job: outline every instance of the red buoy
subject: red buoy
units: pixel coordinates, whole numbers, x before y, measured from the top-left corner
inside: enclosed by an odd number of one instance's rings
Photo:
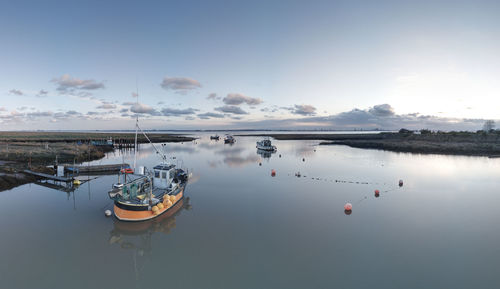
[[[350,203],[346,203],[344,206],[345,211],[351,211],[352,209],[352,204]]]
[[[276,170],[274,169],[272,169],[271,174],[272,177],[276,176]]]
[[[375,197],[378,197],[380,193],[380,191],[379,190],[375,190],[374,194],[375,192]]]

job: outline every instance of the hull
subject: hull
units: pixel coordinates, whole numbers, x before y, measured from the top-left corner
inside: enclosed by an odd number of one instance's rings
[[[275,151],[276,149],[276,147],[272,146],[274,147],[261,146],[257,145],[257,149],[265,151]]]
[[[185,187],[185,185],[180,188],[179,192],[175,195],[172,196],[176,197],[169,207],[163,202],[164,208],[158,210],[156,213],[151,210],[148,205],[142,205],[129,204],[119,201],[115,201],[114,206],[114,214],[117,219],[123,221],[129,221],[133,222],[150,220],[162,216],[165,212],[175,211],[176,205],[183,199],[183,195]]]

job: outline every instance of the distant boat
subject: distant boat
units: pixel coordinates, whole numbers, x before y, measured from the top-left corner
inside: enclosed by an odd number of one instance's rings
[[[255,144],[257,144],[257,149],[267,151],[271,151],[273,152],[277,150],[276,146],[272,145],[271,140],[267,139],[265,139],[260,141],[259,141]]]
[[[224,143],[227,143],[232,144],[236,142],[235,138],[231,135],[226,135],[224,139]]]
[[[217,141],[221,138],[217,135],[213,136],[210,136],[210,139],[213,140],[217,140]]]

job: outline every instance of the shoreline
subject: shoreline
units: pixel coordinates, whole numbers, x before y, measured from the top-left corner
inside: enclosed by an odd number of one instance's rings
[[[423,154],[431,154],[454,155],[472,156],[499,157],[500,153],[500,132],[494,132],[489,133],[483,132],[442,132],[419,134],[415,134],[406,132],[400,133],[389,133],[385,132],[376,134],[277,134],[247,134],[238,136],[258,136],[271,137],[278,140],[315,140],[322,141],[318,145],[344,145],[355,148],[368,149],[375,149],[395,152],[399,152]]]
[[[96,146],[88,143],[91,140],[101,140],[111,138],[119,140],[124,143],[133,143],[135,140],[135,133],[111,133],[107,134],[97,133],[47,132],[5,132],[0,135],[0,191],[11,189],[20,185],[36,181],[35,177],[23,174],[23,170],[31,168],[36,171],[53,174],[54,170],[48,166],[58,163],[82,163],[88,161],[98,160],[104,157],[106,153],[119,149],[111,145]],[[197,138],[170,134],[153,134],[148,136],[153,143],[172,142],[190,142]],[[142,135],[138,135],[138,145],[150,142]],[[123,149],[134,149],[129,147]]]

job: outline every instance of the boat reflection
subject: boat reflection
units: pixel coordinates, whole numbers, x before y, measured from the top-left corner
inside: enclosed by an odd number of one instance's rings
[[[188,196],[179,201],[176,205],[159,217],[147,221],[137,222],[123,222],[113,217],[113,229],[110,233],[109,244],[132,253],[133,265],[136,282],[139,281],[146,265],[145,261],[152,256],[152,236],[156,233],[170,234],[176,226],[176,219],[183,210],[191,210],[190,199]]]
[[[257,149],[257,154],[259,154],[262,158],[266,159],[270,159],[272,155],[276,153],[276,149],[275,151],[271,151],[259,149]]]
[[[169,234],[172,229],[176,227],[176,218],[184,209],[189,210],[192,208],[189,197],[185,197],[179,201],[176,205],[160,216],[151,220],[138,222],[123,222],[113,217],[113,229],[110,233],[109,244],[119,244],[123,249],[136,248],[140,247],[133,245],[130,237],[138,236],[143,237],[150,237],[155,233],[159,232]]]

